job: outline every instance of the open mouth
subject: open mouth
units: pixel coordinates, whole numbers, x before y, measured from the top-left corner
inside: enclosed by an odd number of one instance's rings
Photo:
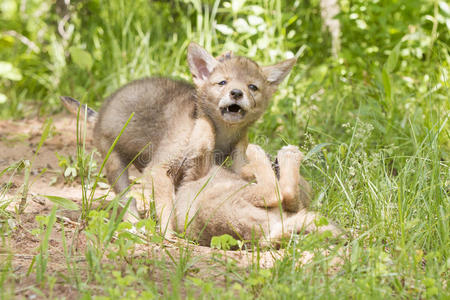
[[[231,104],[231,105],[220,108],[222,116],[225,120],[232,122],[236,122],[239,121],[245,116],[246,112],[240,105],[236,104]]]

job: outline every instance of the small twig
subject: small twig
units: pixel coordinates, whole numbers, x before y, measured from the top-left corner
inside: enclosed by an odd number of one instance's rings
[[[71,257],[72,255],[75,247],[75,243],[78,243],[78,240],[80,232],[84,229],[85,226],[82,224],[78,222],[77,223],[77,224],[73,234],[71,244],[69,250],[68,248],[69,254]],[[81,219],[81,215],[80,218],[78,219]]]
[[[17,289],[15,292],[16,295],[28,290],[31,289],[37,285],[35,284],[28,286],[21,289]]]
[[[78,226],[81,224],[75,221],[73,221],[67,217],[58,215],[56,215],[56,219],[57,218],[65,222]]]
[[[34,193],[30,193],[31,195],[31,200],[41,205],[45,205],[45,200],[41,199],[38,195]]]

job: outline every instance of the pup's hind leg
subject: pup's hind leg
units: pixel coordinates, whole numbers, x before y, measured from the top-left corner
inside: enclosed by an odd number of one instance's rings
[[[246,189],[247,196],[246,197],[252,204],[258,207],[276,207],[281,199],[278,188],[278,181],[273,171],[271,162],[262,148],[254,144],[249,144],[246,151],[246,155],[249,163],[242,167],[240,176],[249,181],[255,179],[257,184],[251,184]]]
[[[308,182],[300,175],[299,170],[301,162],[303,159],[303,153],[295,146],[289,145],[284,147],[278,152],[277,156],[280,172],[279,184],[282,198],[283,209],[290,212],[296,212],[302,208],[306,208],[309,204],[312,190]]]

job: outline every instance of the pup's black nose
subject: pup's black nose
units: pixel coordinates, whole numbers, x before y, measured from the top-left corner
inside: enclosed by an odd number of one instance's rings
[[[234,89],[230,91],[230,93],[231,97],[235,100],[238,100],[242,98],[243,96],[243,92],[241,90],[237,89]]]

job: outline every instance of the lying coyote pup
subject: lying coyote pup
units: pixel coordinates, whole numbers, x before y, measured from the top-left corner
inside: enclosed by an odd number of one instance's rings
[[[107,178],[117,194],[122,193],[130,185],[126,167],[131,161],[140,171],[149,165],[145,172],[151,177],[147,182],[153,183],[156,208],[162,227],[169,223],[170,215],[173,208],[174,185],[167,173],[171,161],[184,157],[192,158],[207,152],[219,152],[216,163],[221,164],[227,156],[232,156],[233,163],[232,170],[238,174],[246,163],[245,152],[247,145],[247,128],[262,115],[278,85],[289,73],[297,59],[290,59],[271,66],[261,67],[252,60],[227,53],[216,59],[197,44],[191,43],[188,48],[188,61],[195,87],[188,83],[165,78],[150,78],[131,82],[117,91],[106,100],[98,114],[90,109],[86,109],[89,121],[95,122],[94,139],[96,146],[104,157],[132,113],[134,116],[117,143],[106,164]],[[77,112],[80,103],[69,97],[61,97],[64,104],[70,111]],[[191,136],[208,136],[212,142],[204,149]],[[136,214],[136,206],[134,202],[130,207],[132,214]],[[267,206],[277,206],[275,201]],[[198,173],[191,176],[196,175],[200,177],[205,174]]]
[[[306,210],[309,198],[310,186],[299,174],[299,168],[303,155],[296,146],[285,146],[278,152],[277,157],[279,165],[279,180],[275,175],[270,161],[263,150],[259,146],[250,144],[246,152],[249,162],[241,171],[249,178],[255,177],[257,183],[250,183],[234,173],[219,166],[214,166],[206,176],[196,181],[182,183],[176,194],[174,225],[176,231],[182,233],[186,231],[187,236],[196,240],[202,245],[209,245],[212,237],[224,234],[228,234],[248,242],[253,238],[265,242],[276,241],[283,237],[294,233],[330,230],[335,237],[341,233],[340,229],[333,225],[317,227],[314,221],[319,217],[316,213]],[[264,200],[270,203],[281,201],[283,209],[279,207],[263,207]],[[301,209],[297,213],[291,212],[292,208]],[[276,191],[277,184],[280,188],[281,196]],[[253,205],[260,202],[259,207]],[[291,208],[288,212],[285,208]]]

